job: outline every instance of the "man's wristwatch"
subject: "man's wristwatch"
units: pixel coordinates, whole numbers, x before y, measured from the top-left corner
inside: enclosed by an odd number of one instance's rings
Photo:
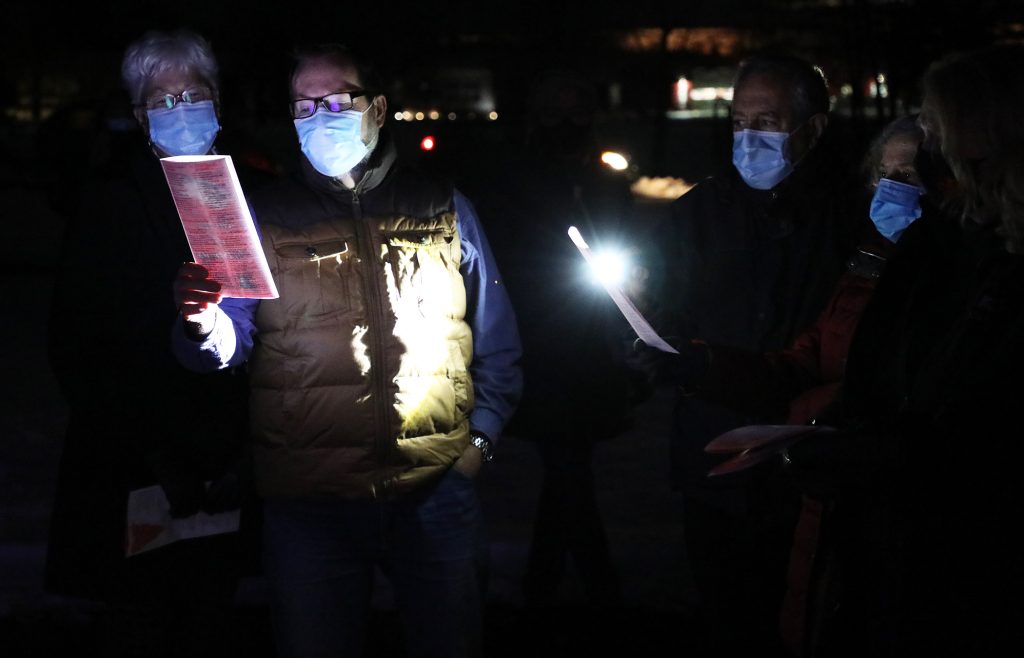
[[[493,453],[490,439],[485,435],[479,432],[471,432],[471,444],[480,450],[484,461],[489,462],[493,460]]]

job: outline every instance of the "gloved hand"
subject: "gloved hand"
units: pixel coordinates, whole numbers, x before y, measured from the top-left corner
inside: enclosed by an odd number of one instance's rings
[[[181,518],[193,515],[199,511],[202,505],[205,489],[200,473],[189,461],[167,450],[158,450],[146,455],[146,460],[157,482],[163,490],[170,504],[170,513],[173,518]]]
[[[785,472],[793,483],[803,491],[819,496],[834,495],[847,479],[847,472],[852,465],[848,463],[848,451],[851,443],[849,437],[826,428],[830,431],[817,432],[806,435],[782,451],[780,456]]]
[[[678,350],[678,354],[668,353],[649,346],[637,337],[633,345],[634,356],[627,361],[630,366],[640,368],[651,374],[653,380],[686,387],[699,383],[706,375],[710,367],[711,351],[707,344],[680,339],[676,337],[667,337],[665,341]]]
[[[247,451],[243,451],[233,459],[221,476],[209,484],[205,492],[202,505],[202,510],[208,514],[214,514],[236,509],[241,506],[249,490],[251,466]]]
[[[208,514],[216,514],[231,510],[238,509],[241,505],[243,497],[243,488],[240,477],[236,472],[228,471],[219,478],[211,483],[206,489],[202,501],[202,510]]]
[[[168,481],[161,481],[160,484],[170,504],[170,514],[172,518],[182,518],[194,515],[199,512],[202,506],[205,493],[204,484],[198,479],[185,478]]]

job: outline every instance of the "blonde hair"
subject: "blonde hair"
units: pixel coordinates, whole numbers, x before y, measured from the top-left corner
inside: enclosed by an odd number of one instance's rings
[[[1024,141],[1024,47],[1016,45],[998,45],[981,50],[947,56],[932,65],[924,76],[925,109],[938,128],[942,151],[959,184],[959,203],[963,217],[981,220],[998,220],[1000,233],[1007,239],[1007,249],[1014,252],[1024,251],[1024,205],[1018,202],[1024,199],[1023,165]]]

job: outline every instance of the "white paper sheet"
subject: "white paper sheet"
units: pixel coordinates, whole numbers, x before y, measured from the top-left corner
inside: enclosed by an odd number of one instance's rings
[[[181,540],[233,532],[239,530],[240,520],[240,510],[235,510],[211,515],[201,512],[189,517],[175,519],[170,516],[170,504],[159,484],[130,492],[128,502],[126,518],[125,555],[129,557]]]
[[[627,321],[637,334],[647,345],[668,353],[678,353],[678,351],[661,338],[628,297],[614,284],[606,281],[602,278],[602,284]],[[596,267],[591,251],[578,230],[575,226],[571,226],[568,231],[569,236],[585,259],[592,267]]]
[[[226,297],[267,299],[279,297],[230,156],[211,155],[207,156],[178,156],[162,158],[161,163],[195,261],[208,269],[212,279],[222,283],[221,294]]]

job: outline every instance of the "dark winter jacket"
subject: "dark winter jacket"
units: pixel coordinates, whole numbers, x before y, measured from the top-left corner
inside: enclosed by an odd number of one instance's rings
[[[804,424],[813,420],[824,421],[821,417],[835,401],[845,370],[850,345],[862,314],[870,299],[884,268],[885,258],[875,245],[857,249],[847,262],[847,270],[840,278],[834,293],[815,323],[801,334],[784,351],[759,354],[722,346],[710,346],[710,366],[706,376],[695,390],[701,396],[760,417],[781,419],[788,424]]]
[[[802,442],[791,454],[795,465],[841,484],[845,613],[838,619],[835,646],[846,646],[852,655],[903,655],[923,651],[933,655],[986,655],[1021,652],[1020,618],[1024,611],[1018,592],[1024,583],[1023,544],[1009,528],[1024,502],[1019,468],[1024,455],[1020,440],[1020,374],[1024,369],[1024,256],[1007,254],[993,231],[938,217],[916,223],[907,231],[863,317],[851,349],[843,393],[842,433],[827,443]]]
[[[627,325],[566,233],[574,224],[595,251],[605,246],[625,250],[629,243],[624,238],[639,239],[629,221],[631,200],[626,179],[593,163],[570,169],[542,160],[517,161],[501,169],[501,177],[480,195],[494,221],[493,241],[511,299],[521,320],[520,329],[523,346],[524,394],[509,431],[526,438],[548,441],[551,435],[563,441],[568,433],[589,440],[612,437],[623,430],[629,421],[633,383],[622,364],[623,349],[619,337]]]
[[[124,174],[91,187],[79,214],[69,224],[63,245],[49,323],[49,360],[69,409],[69,422],[62,455],[53,514],[47,569],[48,587],[54,591],[82,596],[101,596],[123,565],[127,492],[155,484],[187,486],[220,477],[229,466],[238,466],[244,440],[246,385],[243,375],[228,370],[209,379],[182,369],[171,354],[168,333],[177,315],[172,296],[172,282],[181,263],[192,258],[158,160],[141,148]],[[185,409],[192,420],[184,422]]]
[[[838,165],[822,145],[807,155],[793,174],[772,190],[756,190],[747,186],[732,168],[724,175],[708,179],[679,199],[674,205],[671,229],[665,236],[666,284],[658,296],[670,304],[668,330],[679,336],[695,337],[712,344],[758,353],[781,351],[814,322],[831,296],[868,218],[855,186],[849,185]],[[703,454],[703,446],[714,437],[737,426],[776,419],[744,414],[696,396],[681,400],[676,417],[676,439],[673,443],[673,480],[687,492],[706,485],[706,474],[715,462]]]

